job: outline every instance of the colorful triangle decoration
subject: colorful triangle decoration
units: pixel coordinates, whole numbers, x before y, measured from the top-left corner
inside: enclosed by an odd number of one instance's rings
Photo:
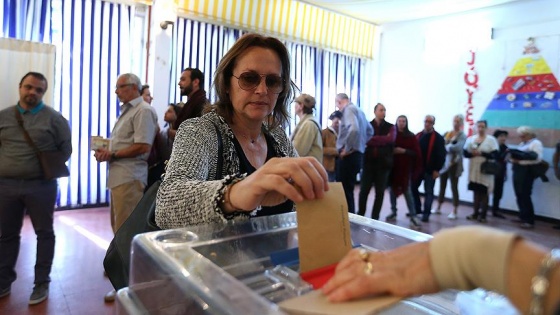
[[[545,60],[540,54],[534,43],[534,39],[530,38],[529,43],[525,48],[524,56],[519,58],[503,82],[501,87],[490,102],[481,118],[488,121],[489,126],[515,128],[521,125],[525,125],[541,129],[560,129],[560,84]]]

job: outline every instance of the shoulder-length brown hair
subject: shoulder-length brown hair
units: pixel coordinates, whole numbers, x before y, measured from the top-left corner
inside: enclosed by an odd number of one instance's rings
[[[224,117],[226,121],[231,122],[233,115],[233,106],[227,91],[229,90],[234,67],[238,58],[251,47],[260,47],[273,50],[278,56],[281,62],[282,68],[281,76],[284,81],[284,87],[282,91],[279,95],[271,117],[267,122],[270,128],[286,125],[289,119],[288,107],[294,97],[297,86],[290,80],[290,59],[289,54],[284,44],[277,39],[272,37],[267,37],[257,34],[252,33],[241,36],[220,61],[214,76],[214,86],[218,99],[214,106],[217,112],[220,116]]]

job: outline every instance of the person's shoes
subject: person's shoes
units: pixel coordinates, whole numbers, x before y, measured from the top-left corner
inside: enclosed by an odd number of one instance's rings
[[[492,216],[496,218],[505,219],[507,218],[503,215],[499,213],[493,213]]]
[[[428,223],[429,222],[429,218],[426,218],[422,217],[421,220],[421,222]]]
[[[452,212],[446,217],[450,220],[455,220],[457,219],[457,215],[454,213]]]
[[[553,226],[552,228],[558,230],[560,230],[560,225],[555,225],[557,226]]]
[[[523,223],[525,222],[519,219],[511,219],[511,222],[516,223]]]
[[[386,216],[386,221],[389,222],[395,222],[397,217],[397,214],[395,213],[391,213],[390,215]]]
[[[9,286],[5,288],[0,290],[0,298],[7,296],[11,293],[11,286]]]
[[[478,222],[483,223],[487,223],[487,222],[486,218],[482,217],[481,216],[478,220]]]
[[[48,298],[49,290],[49,284],[48,282],[46,283],[36,284],[33,289],[32,293],[29,300],[29,305],[34,305],[38,304],[42,302]]]
[[[478,215],[474,214],[470,214],[472,215],[469,215],[465,218],[468,220],[476,221],[478,219]]]
[[[440,214],[442,213],[440,209],[439,208],[437,209],[432,209],[431,212],[433,214]]]
[[[112,290],[107,293],[106,293],[104,297],[104,301],[107,303],[115,302],[116,292],[115,290]]]
[[[412,216],[410,219],[410,227],[414,229],[418,229],[421,228],[421,225],[417,223],[417,222]]]
[[[524,222],[525,223],[521,223],[519,227],[523,229],[532,229],[534,228],[534,224],[532,224]]]

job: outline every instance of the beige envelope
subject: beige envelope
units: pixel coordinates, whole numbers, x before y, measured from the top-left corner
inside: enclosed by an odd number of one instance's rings
[[[298,225],[298,234],[300,265],[300,273],[312,270],[339,262],[348,252],[352,247],[346,199],[341,183],[329,183],[330,188],[323,199],[317,200],[308,200],[296,204]],[[341,303],[330,303],[320,291],[316,290],[305,295],[284,301],[278,304],[282,309],[290,314],[307,315],[316,315],[345,314],[360,315],[373,314],[399,301],[401,297],[381,296]]]
[[[323,199],[311,200],[307,200],[296,204],[298,227],[298,235],[300,266],[300,273],[306,272],[312,270],[339,262],[352,248],[347,205],[343,189],[341,183],[329,183],[329,190]]]
[[[279,305],[282,310],[292,315],[351,315],[362,315],[375,314],[384,309],[398,302],[401,298],[392,296],[382,296],[339,303],[331,303],[326,298],[318,289],[302,296],[283,301]]]

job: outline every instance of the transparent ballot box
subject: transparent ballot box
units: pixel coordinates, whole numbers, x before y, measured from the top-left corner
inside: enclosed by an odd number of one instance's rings
[[[276,303],[309,292],[312,288],[299,277],[297,255],[298,238],[296,212],[280,215],[254,218],[250,220],[234,221],[224,224],[205,225],[146,233],[134,237],[132,248],[130,278],[130,286],[119,291],[117,297],[117,314],[236,314],[240,315],[285,314]],[[432,236],[356,215],[350,213],[350,226],[353,245],[378,250],[388,250],[413,242],[429,240]],[[382,314],[458,314],[459,310],[454,303],[457,292],[447,291],[438,294],[428,295],[406,299],[383,311]],[[276,260],[282,260],[281,264],[275,265]]]

